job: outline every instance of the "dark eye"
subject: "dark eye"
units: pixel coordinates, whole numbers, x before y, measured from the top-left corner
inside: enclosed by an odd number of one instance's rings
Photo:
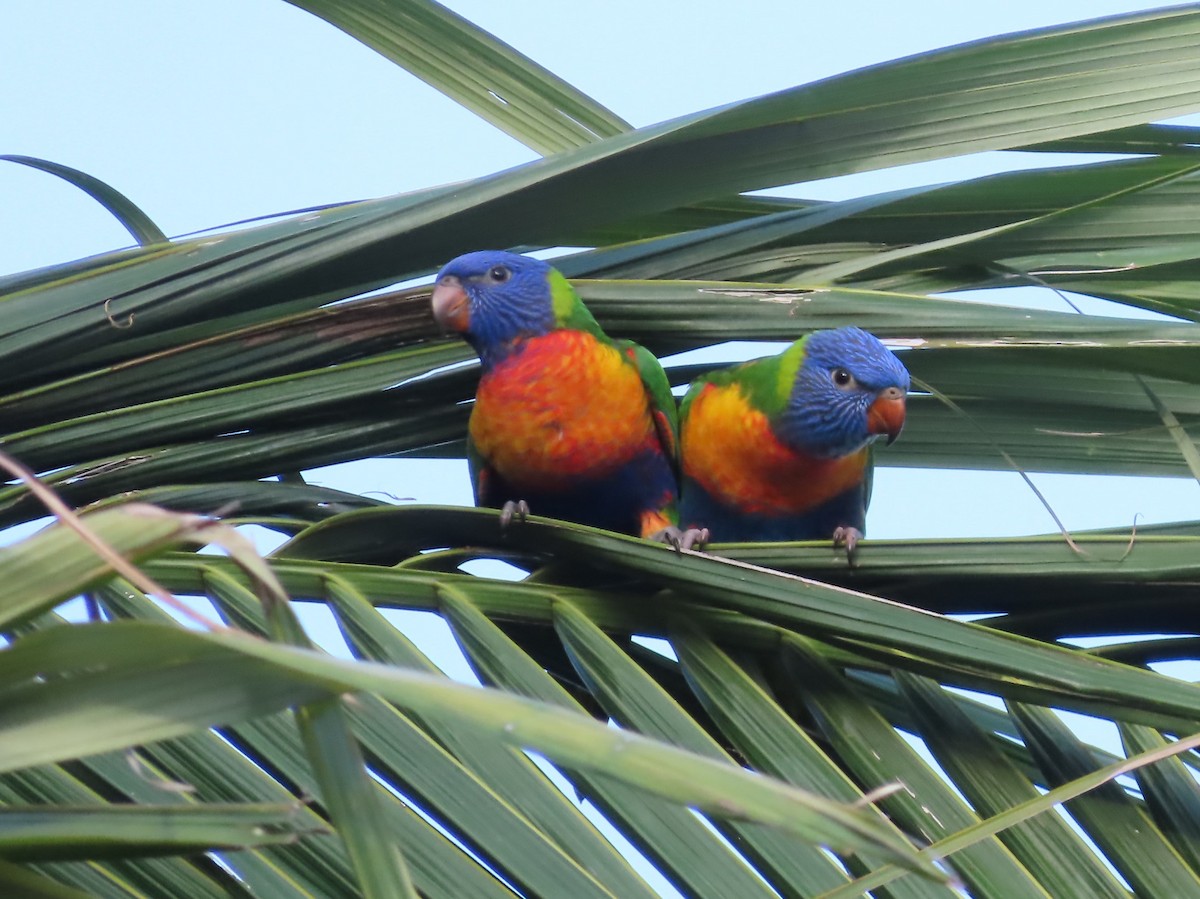
[[[851,386],[855,383],[855,379],[848,370],[839,367],[831,370],[831,377],[834,384],[840,388],[847,388]]]
[[[496,265],[491,268],[488,273],[488,277],[493,281],[498,283],[502,283],[508,280],[511,276],[511,271],[507,266],[501,265]]]

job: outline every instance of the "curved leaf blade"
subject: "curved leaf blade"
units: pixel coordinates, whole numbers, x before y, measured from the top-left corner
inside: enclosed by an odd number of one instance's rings
[[[73,168],[47,160],[21,155],[0,155],[0,159],[31,167],[56,176],[79,188],[98,202],[115,217],[137,242],[143,246],[167,242],[168,238],[145,213],[122,193],[99,179]]]
[[[337,0],[288,0],[366,44],[542,155],[566,150],[626,131],[630,126],[612,112],[500,40],[441,5],[423,0]]]

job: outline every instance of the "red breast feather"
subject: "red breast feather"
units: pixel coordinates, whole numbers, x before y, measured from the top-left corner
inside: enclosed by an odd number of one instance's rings
[[[582,479],[604,478],[644,450],[657,447],[657,439],[645,388],[635,368],[624,360],[614,347],[583,331],[560,330],[525,340],[519,349],[493,366],[481,379],[469,427],[470,436],[481,457],[514,487],[548,491],[572,488]]]

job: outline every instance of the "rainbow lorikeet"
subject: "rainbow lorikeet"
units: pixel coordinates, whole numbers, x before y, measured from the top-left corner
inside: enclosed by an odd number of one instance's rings
[[[710,528],[713,539],[724,542],[805,540],[831,537],[851,553],[864,531],[872,468],[870,444],[881,435],[894,442],[903,427],[910,377],[904,365],[874,336],[856,326],[813,332],[776,356],[750,362],[702,376],[692,383],[680,410],[682,468],[681,523]]]
[[[477,505],[500,508],[502,526],[532,510],[540,514],[689,547],[705,535],[677,530],[678,427],[675,403],[666,377],[655,356],[632,342],[609,339],[564,276],[544,261],[500,251],[478,251],[456,257],[439,272],[432,297],[434,315],[443,327],[461,333],[480,356],[482,372],[468,428],[468,458]]]

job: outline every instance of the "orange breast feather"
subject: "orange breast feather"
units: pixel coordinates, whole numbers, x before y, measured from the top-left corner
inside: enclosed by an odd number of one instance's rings
[[[468,429],[476,448],[489,465],[511,483],[550,490],[569,486],[580,477],[602,477],[647,448],[657,444],[646,391],[636,370],[622,359],[619,351],[580,331],[559,331],[527,340],[523,349],[498,364],[481,379]]]
[[[798,452],[782,444],[771,431],[767,417],[750,406],[737,385],[719,387],[709,383],[692,402],[687,419],[683,424],[681,436],[684,475],[699,483],[713,497],[746,513],[773,516],[804,513],[861,482],[867,459],[866,449],[837,459],[819,459]]]

